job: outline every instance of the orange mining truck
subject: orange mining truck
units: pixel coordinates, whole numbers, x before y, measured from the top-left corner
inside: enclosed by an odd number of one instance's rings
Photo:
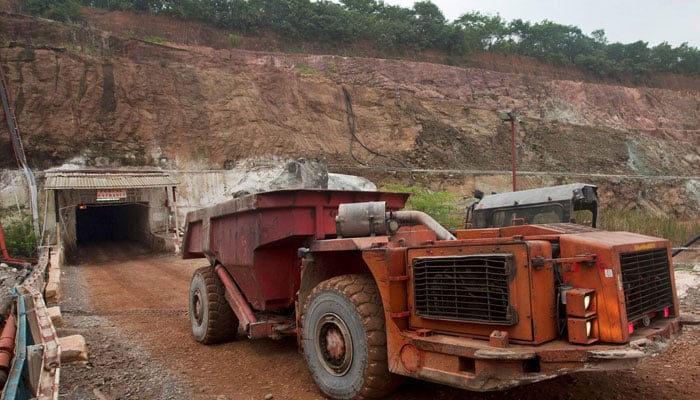
[[[501,390],[580,371],[600,371],[630,368],[647,356],[663,352],[674,333],[680,332],[680,318],[669,241],[626,232],[609,232],[569,223],[448,231],[423,212],[401,211],[408,195],[395,193],[310,190],[284,190],[249,195],[188,214],[182,252],[184,258],[206,257],[210,264],[195,271],[189,293],[192,331],[196,340],[206,344],[229,340],[241,333],[252,339],[296,335],[313,377],[324,395],[338,399],[382,397],[392,391],[406,376],[475,391]]]

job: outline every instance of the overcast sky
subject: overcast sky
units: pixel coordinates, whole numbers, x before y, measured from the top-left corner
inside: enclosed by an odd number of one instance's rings
[[[609,42],[631,43],[639,40],[648,41],[650,48],[665,41],[675,47],[686,41],[692,47],[700,48],[700,0],[521,0],[432,0],[450,22],[467,12],[476,11],[492,15],[498,14],[507,21],[519,18],[531,22],[539,22],[545,19],[564,25],[573,25],[579,27],[585,34],[590,36],[591,32],[598,29],[604,29]],[[411,9],[416,0],[384,0],[384,4],[394,4]]]

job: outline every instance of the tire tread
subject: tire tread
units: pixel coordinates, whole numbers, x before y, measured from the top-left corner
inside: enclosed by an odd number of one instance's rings
[[[204,282],[208,306],[208,323],[206,327],[206,332],[201,342],[205,344],[213,344],[233,340],[237,334],[238,320],[225,297],[225,287],[212,267],[208,266],[197,269],[194,274],[200,274]]]
[[[355,399],[378,398],[383,397],[394,391],[403,380],[401,376],[393,374],[388,370],[387,357],[385,318],[380,294],[372,275],[341,275],[322,282],[313,289],[307,298],[302,311],[302,325],[308,304],[320,293],[329,290],[335,292],[347,298],[354,306],[360,317],[367,337],[368,357],[363,386]]]

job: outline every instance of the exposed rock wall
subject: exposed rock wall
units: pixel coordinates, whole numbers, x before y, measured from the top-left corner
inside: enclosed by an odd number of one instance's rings
[[[92,29],[4,14],[2,18],[2,40],[9,45],[0,49],[0,57],[13,97],[27,155],[34,168],[44,169],[72,161],[90,167],[152,166],[182,170],[231,169],[241,160],[274,155],[286,158],[324,158],[331,171],[345,172],[363,164],[391,168],[508,171],[510,167],[510,126],[499,120],[496,110],[514,110],[520,118],[517,129],[518,170],[552,175],[552,180],[586,180],[609,186],[611,204],[630,207],[647,204],[678,215],[697,216],[700,203],[696,191],[700,177],[700,95],[699,91],[627,87],[552,79],[545,76],[499,72],[416,62],[324,56],[287,55],[146,43]],[[376,153],[370,153],[351,140],[344,87],[349,91],[358,139]],[[4,155],[0,167],[14,167],[6,134],[0,140]],[[470,178],[453,180],[427,179],[432,186],[469,185]],[[367,174],[384,181],[392,177],[368,168]],[[627,175],[652,175],[666,178],[628,179]]]

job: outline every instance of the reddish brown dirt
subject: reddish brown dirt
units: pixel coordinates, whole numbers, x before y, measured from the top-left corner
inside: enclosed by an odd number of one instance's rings
[[[60,335],[80,333],[86,337],[90,355],[89,364],[62,367],[61,399],[262,399],[270,393],[276,399],[323,399],[309,375],[294,339],[249,341],[245,339],[214,346],[197,344],[191,337],[187,309],[187,295],[190,276],[194,270],[206,263],[202,260],[183,260],[171,255],[153,254],[138,245],[122,243],[96,246],[81,250],[80,259],[86,260],[64,268],[63,284],[64,292],[63,309],[65,326],[59,331]],[[435,384],[410,380],[390,399],[438,399],[453,400],[465,398],[482,399],[629,399],[641,397],[659,399],[700,399],[700,354],[696,350],[700,342],[700,329],[689,326],[664,355],[646,361],[632,370],[612,373],[590,373],[568,376],[499,393],[470,393]],[[696,310],[700,297],[697,290],[692,291],[683,303],[685,311]]]

